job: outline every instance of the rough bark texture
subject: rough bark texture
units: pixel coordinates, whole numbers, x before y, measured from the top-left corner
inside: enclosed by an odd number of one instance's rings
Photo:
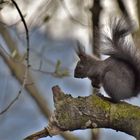
[[[136,106],[134,106],[124,102],[121,102],[116,104],[111,102],[106,98],[102,98],[95,95],[91,95],[87,97],[80,97],[74,98],[70,95],[66,94],[63,93],[58,86],[53,87],[54,102],[56,110],[54,112],[50,120],[49,125],[45,131],[44,131],[48,136],[52,136],[60,133],[61,132],[69,130],[70,131],[81,129],[96,128],[110,128],[115,130],[124,132],[131,135],[135,137],[139,140],[140,138],[140,108]],[[24,140],[33,140],[33,137],[29,136]],[[36,136],[36,139],[40,138]],[[36,132],[34,135],[37,134]]]

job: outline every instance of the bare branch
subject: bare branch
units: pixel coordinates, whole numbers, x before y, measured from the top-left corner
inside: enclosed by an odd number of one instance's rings
[[[41,69],[42,63],[42,61],[41,61],[38,69],[32,68],[31,69],[31,70],[40,72],[46,74],[51,75],[58,78],[62,78],[66,77],[70,75],[68,69],[67,68],[63,68],[61,65],[61,61],[59,60],[58,59],[56,65],[55,63],[55,68],[54,72],[45,71]]]
[[[27,65],[28,69],[30,67],[29,60],[30,44],[29,40],[30,42],[29,37],[29,33],[27,25],[23,15],[19,7],[15,1],[13,0],[11,0],[12,2],[15,6],[19,14],[25,28],[26,33],[27,47],[27,58],[26,56]]]
[[[21,90],[20,90],[15,98],[11,101],[7,107],[0,112],[0,116],[1,115],[9,110],[12,106],[18,99],[21,93]]]
[[[15,6],[20,16],[25,28],[26,32],[27,46],[27,56],[26,60],[27,62],[27,66],[24,74],[24,78],[21,89],[19,91],[17,95],[9,104],[4,110],[0,112],[0,116],[1,115],[7,111],[16,101],[19,97],[22,92],[22,91],[24,88],[26,84],[27,79],[28,75],[27,77],[28,73],[28,70],[30,66],[29,63],[29,47],[30,49],[29,40],[29,35],[27,25],[24,19],[24,15],[23,17],[22,13],[17,4],[14,0],[11,0],[12,2]],[[1,55],[3,53],[3,57],[4,55],[3,51],[1,49]]]
[[[30,65],[29,60],[30,47],[30,43],[29,40],[30,42],[29,37],[29,33],[27,25],[23,15],[19,7],[15,1],[13,0],[11,0],[12,2],[15,6],[19,14],[25,28],[26,33],[27,47],[27,53],[26,60],[27,64],[26,62],[27,65],[24,76],[25,79],[23,81],[22,87],[20,91],[18,92],[22,92],[22,88],[23,90],[26,84],[27,77]]]

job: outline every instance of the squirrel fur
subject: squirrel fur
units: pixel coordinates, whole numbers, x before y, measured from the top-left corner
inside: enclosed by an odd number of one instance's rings
[[[74,76],[74,77],[79,78],[84,78],[88,77],[91,80],[92,86],[97,88],[100,85],[102,85],[107,94],[111,97],[113,101],[117,102],[121,100],[130,98],[136,96],[137,96],[140,91],[140,51],[139,49],[135,47],[134,43],[130,42],[129,43],[126,39],[127,35],[130,35],[132,31],[132,27],[127,24],[124,19],[125,18],[122,18],[118,20],[117,19],[112,22],[110,27],[111,33],[111,37],[108,36],[104,34],[104,46],[108,48],[104,50],[103,54],[107,55],[111,56],[110,57],[104,60],[99,59],[94,56],[87,55],[82,49],[82,45],[78,43],[79,50],[77,52],[80,59],[77,64],[75,69]]]

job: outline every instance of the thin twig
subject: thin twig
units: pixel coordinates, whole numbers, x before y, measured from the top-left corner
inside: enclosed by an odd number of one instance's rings
[[[0,112],[0,115],[5,114],[3,113],[7,112],[7,109],[8,111],[10,107],[11,109],[11,107],[18,99],[21,93],[21,90],[20,90],[15,98],[11,101],[7,107]]]
[[[26,84],[27,77],[29,68],[30,67],[29,60],[29,54],[30,48],[29,35],[28,28],[26,22],[22,13],[17,3],[13,0],[11,0],[14,5],[16,8],[20,16],[21,20],[22,21],[25,28],[26,33],[27,47],[27,51],[26,62],[26,66],[27,64],[24,76],[24,80],[23,81],[22,86],[17,95],[9,104],[4,110],[0,112],[0,116],[1,115],[4,113],[14,104],[21,94]]]
[[[17,3],[13,0],[11,0],[14,5],[16,8],[18,12],[22,22],[23,22],[24,27],[26,32],[27,48],[27,52],[25,53],[27,53],[26,57],[25,61],[26,59],[26,70],[25,71],[23,83],[21,88],[19,92],[20,94],[24,88],[26,84],[26,81],[28,76],[29,66],[30,68],[29,58],[30,46],[29,33],[27,25],[23,15]]]
[[[51,135],[49,133],[49,129],[48,128],[44,128],[44,129],[29,136],[23,139],[26,140],[37,140],[44,137],[50,136],[51,138]]]
[[[7,107],[0,112],[0,116],[1,115],[7,111],[16,101],[16,99],[17,101],[20,95],[22,90],[20,90],[15,98],[9,103]],[[1,53],[2,53],[9,57],[10,58],[8,54],[2,46],[0,43],[0,49]]]
[[[30,42],[29,37],[29,33],[27,25],[23,15],[17,4],[14,0],[11,0],[12,2],[15,6],[19,14],[25,28],[26,33],[27,47],[27,56],[26,57],[27,65],[28,69],[30,67],[29,60],[30,44],[29,40]]]

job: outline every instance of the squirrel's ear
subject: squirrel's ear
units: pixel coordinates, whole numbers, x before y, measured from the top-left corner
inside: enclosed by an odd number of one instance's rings
[[[79,56],[80,60],[83,59],[87,58],[86,57],[85,48],[78,40],[77,43],[77,47],[76,51],[78,56]]]

